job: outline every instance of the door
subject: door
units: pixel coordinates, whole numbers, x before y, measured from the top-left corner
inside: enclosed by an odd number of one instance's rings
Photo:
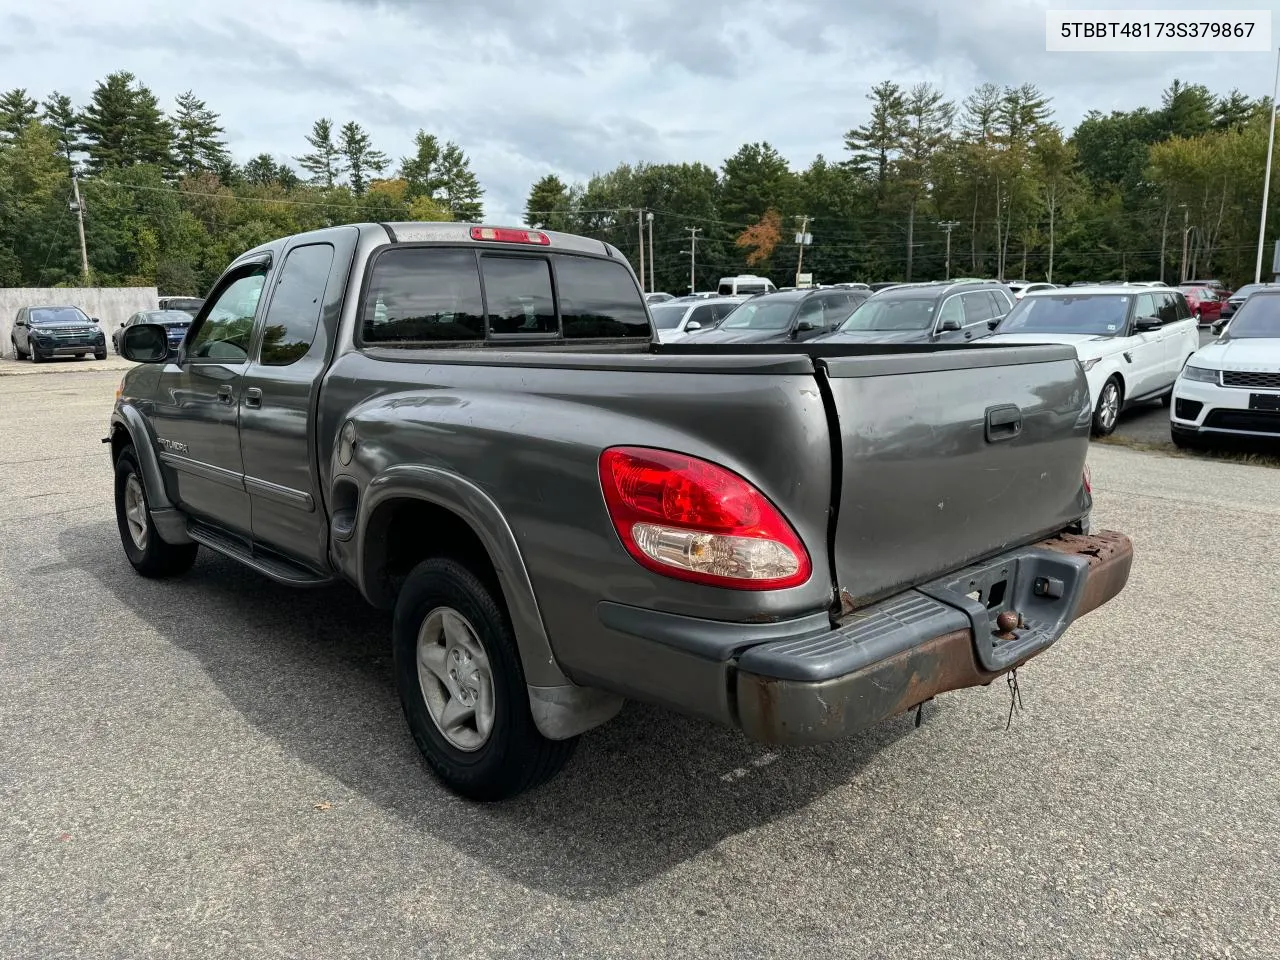
[[[934,338],[941,342],[964,342],[965,307],[959,295],[953,295],[944,300],[937,314],[933,331]]]
[[[260,261],[234,268],[223,279],[198,318],[176,362],[166,364],[160,374],[153,421],[168,489],[187,512],[246,537],[251,529],[249,497],[245,489],[238,428],[240,381],[247,364],[254,324],[269,269],[269,263]]]
[[[1165,383],[1168,364],[1165,348],[1165,334],[1162,327],[1150,330],[1138,330],[1139,319],[1153,317],[1159,318],[1160,304],[1156,301],[1160,295],[1145,293],[1136,297],[1129,333],[1124,346],[1125,359],[1126,399],[1139,397],[1159,390]]]
[[[823,306],[820,299],[816,297],[810,297],[801,303],[794,318],[792,330],[792,338],[798,341],[807,341],[825,332],[824,327]]]
[[[274,274],[255,359],[241,377],[239,427],[245,484],[251,506],[253,542],[321,570],[327,566],[327,520],[320,497],[316,463],[313,403],[325,367],[328,339],[321,327],[330,275],[335,262],[335,247],[328,243],[313,243],[290,248]],[[334,304],[328,304],[335,319],[341,304],[341,283],[334,280]]]
[[[1156,294],[1158,314],[1163,322],[1161,329],[1163,350],[1165,359],[1165,382],[1170,386],[1178,376],[1186,359],[1199,348],[1198,324],[1182,294],[1175,292]]]
[[[701,305],[690,310],[683,323],[682,332],[691,333],[711,328],[718,322],[715,315],[715,307],[711,305]],[[692,323],[698,326],[690,328]]]

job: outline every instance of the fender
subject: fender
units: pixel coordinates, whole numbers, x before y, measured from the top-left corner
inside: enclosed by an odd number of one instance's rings
[[[183,544],[192,542],[186,531],[186,518],[168,497],[151,430],[142,414],[131,404],[122,401],[117,403],[110,419],[113,434],[117,427],[124,429],[129,436],[137,457],[145,488],[151,518],[161,539],[171,544]]]
[[[540,733],[552,739],[566,739],[609,720],[622,708],[622,697],[573,684],[558,667],[542,620],[530,578],[511,527],[495,502],[479,487],[463,477],[438,468],[416,465],[398,465],[386,468],[369,481],[359,505],[354,540],[354,551],[345,558],[354,564],[354,580],[369,601],[378,607],[389,604],[385,589],[374,581],[366,567],[366,541],[369,521],[381,503],[402,498],[419,499],[447,509],[465,521],[483,544],[494,566],[510,616],[526,678],[533,716]]]

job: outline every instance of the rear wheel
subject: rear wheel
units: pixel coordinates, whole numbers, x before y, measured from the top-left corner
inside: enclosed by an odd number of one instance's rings
[[[27,354],[22,351],[18,346],[15,339],[11,337],[11,343],[13,347],[16,360],[22,360],[27,358]]]
[[[1100,392],[1093,418],[1093,432],[1096,437],[1108,436],[1114,431],[1117,424],[1123,398],[1123,391],[1116,377],[1112,377],[1106,381]]]
[[[197,544],[170,544],[160,537],[151,518],[144,483],[133,448],[129,446],[122,451],[116,461],[115,482],[115,496],[117,520],[123,548],[131,564],[138,573],[149,578],[163,578],[179,575],[188,571],[195,561],[198,548]]]
[[[405,716],[413,737],[429,766],[449,788],[472,799],[490,801],[512,796],[546,781],[564,766],[576,746],[576,739],[555,741],[542,736],[533,721],[521,662],[506,611],[490,589],[464,565],[450,558],[432,558],[419,563],[407,577],[396,603],[393,627],[395,674]]]

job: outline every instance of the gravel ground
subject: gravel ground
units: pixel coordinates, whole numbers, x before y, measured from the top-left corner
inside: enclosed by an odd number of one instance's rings
[[[1245,464],[1172,458],[1096,444],[1091,457],[1099,523],[1131,533],[1138,553],[1129,588],[1020,673],[1025,708],[1006,733],[1006,685],[946,695],[929,706],[921,729],[900,717],[857,739],[816,749],[769,750],[728,731],[638,704],[585,738],[566,772],[544,788],[503,806],[474,806],[443,791],[420,764],[400,717],[389,666],[388,617],[368,611],[350,589],[292,593],[205,551],[190,576],[168,584],[143,581],[125,563],[113,522],[106,448],[99,445],[118,373],[0,378],[0,402],[11,418],[0,457],[0,941],[3,958],[284,957],[862,957],[1280,957],[1280,776],[1277,772],[1280,593],[1273,534],[1280,519],[1280,471]]]

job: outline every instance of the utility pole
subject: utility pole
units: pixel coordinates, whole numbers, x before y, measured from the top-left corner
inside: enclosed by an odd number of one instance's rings
[[[800,276],[803,271],[803,255],[805,247],[812,239],[807,232],[807,228],[811,218],[805,214],[801,219],[801,224],[800,231],[796,236],[796,242],[799,247],[799,252],[795,283],[796,287],[800,288]]]
[[[653,230],[654,214],[649,211],[646,215],[648,227],[648,240],[649,248],[648,252],[649,264],[649,284],[650,292],[656,292],[653,235]]]
[[[1276,100],[1280,93],[1280,50],[1278,50],[1277,57],[1276,77],[1273,86],[1273,96],[1270,107],[1270,128],[1264,180],[1264,184],[1255,275],[1255,283],[1261,282],[1264,243],[1266,227],[1274,142],[1277,104]]]
[[[691,247],[689,252],[690,258],[690,285],[689,289],[691,294],[696,292],[696,254],[697,234],[702,232],[702,228],[688,227],[686,229],[691,235]]]
[[[1186,203],[1180,205],[1184,211],[1184,227],[1182,233],[1182,256],[1180,270],[1180,276],[1179,283],[1187,283],[1188,234],[1190,229],[1188,225],[1189,221],[1189,213]]]
[[[642,293],[646,293],[645,286],[646,282],[645,277],[644,218],[644,211],[641,209],[637,209],[638,221],[637,220],[639,247],[639,280]]]
[[[78,186],[78,180],[71,152],[71,145],[70,131],[63,128],[63,141],[66,146],[66,150],[70,174],[73,186],[74,209],[77,214],[79,241],[82,265],[82,276],[87,285],[89,278],[89,268],[84,227],[83,205]]]
[[[945,275],[944,279],[950,279],[951,261],[950,262],[951,248],[951,235],[954,228],[960,225],[960,221],[947,221],[939,223],[939,227],[946,232]]]

